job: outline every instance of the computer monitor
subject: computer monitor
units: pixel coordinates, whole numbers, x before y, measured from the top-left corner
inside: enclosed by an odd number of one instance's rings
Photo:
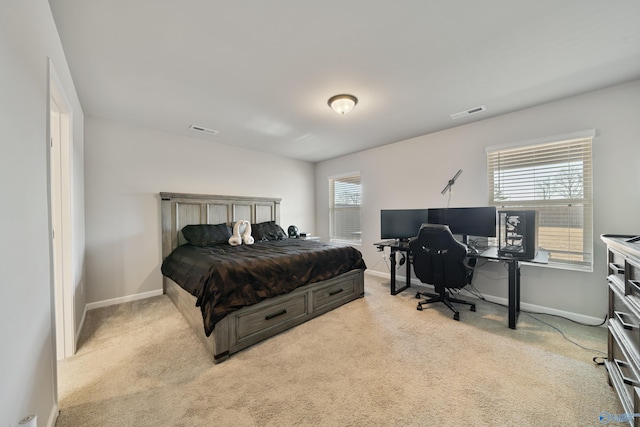
[[[428,210],[428,222],[432,224],[441,224],[448,225],[452,233],[463,236],[463,241],[467,241],[467,236],[488,237],[497,237],[496,207],[464,207],[462,208],[433,208]]]
[[[428,209],[395,209],[391,210],[380,210],[381,226],[381,239],[396,239],[400,241],[406,241],[413,237],[417,236],[419,230],[422,224],[428,222]]]

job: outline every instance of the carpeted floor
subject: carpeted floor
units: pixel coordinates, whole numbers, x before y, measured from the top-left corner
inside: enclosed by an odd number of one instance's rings
[[[589,349],[583,349],[564,338],[558,331],[523,313],[516,330],[507,329],[506,308],[480,301],[475,313],[462,308],[460,322],[453,321],[450,311],[440,303],[417,312],[413,289],[396,296],[389,296],[388,280],[366,275],[366,296],[237,354],[222,364],[215,365],[166,295],[88,312],[77,355],[59,364],[59,416],[56,426],[383,426],[578,426],[601,425],[597,417],[603,410],[615,414],[624,412],[612,388],[608,386],[605,367],[595,365],[591,359],[606,352],[606,328],[587,327],[547,315],[534,316],[559,328],[570,339]]]

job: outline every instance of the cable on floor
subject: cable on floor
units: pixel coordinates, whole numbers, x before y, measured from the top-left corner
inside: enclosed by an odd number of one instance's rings
[[[600,327],[606,323],[608,316],[607,314],[600,324],[590,324],[579,322],[569,318],[555,314],[532,312],[525,310],[520,310],[520,313],[523,313],[537,321],[550,327],[560,333],[565,340],[585,350],[607,355],[607,353],[599,350],[586,347],[574,341],[565,335],[565,333],[557,327],[534,316],[532,314],[540,315],[544,315],[556,317],[570,321],[581,326],[594,327]],[[502,307],[507,308],[507,306],[499,303],[487,300],[474,286],[470,284],[461,289],[469,294],[489,303]],[[595,363],[600,364],[596,362],[597,356],[593,358]],[[470,287],[471,289],[466,289]]]
[[[607,353],[599,350],[590,348],[582,345],[572,340],[568,337],[557,327],[534,316],[528,312],[524,311],[524,313],[535,320],[548,326],[554,329],[562,335],[564,339],[577,346],[585,350],[607,355]],[[550,316],[554,316],[569,320],[577,324],[585,326],[596,327],[602,326],[606,321],[608,316],[605,316],[603,322],[598,325],[594,325],[586,324],[569,319],[561,316],[552,315]],[[538,314],[547,314],[545,313],[535,313]]]

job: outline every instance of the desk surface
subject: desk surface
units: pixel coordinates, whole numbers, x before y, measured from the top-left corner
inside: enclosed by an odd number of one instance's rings
[[[478,252],[471,250],[467,253],[469,257],[503,261],[516,261],[541,264],[547,264],[549,259],[549,252],[544,249],[538,249],[535,259],[526,259],[505,255],[498,255],[498,246],[489,246],[486,250]],[[409,242],[402,242],[395,240],[387,240],[375,243],[374,246],[383,247],[389,247],[396,250],[409,251]]]
[[[374,243],[374,246],[383,247],[390,247],[396,249],[409,249],[409,241],[403,242],[395,240],[386,240],[380,242]]]
[[[480,258],[492,260],[505,261],[512,261],[516,260],[522,262],[534,263],[541,264],[547,264],[549,259],[549,252],[544,249],[538,249],[536,256],[532,259],[526,259],[505,255],[498,255],[498,246],[491,246],[485,250],[477,253],[472,251],[468,253],[468,257]]]

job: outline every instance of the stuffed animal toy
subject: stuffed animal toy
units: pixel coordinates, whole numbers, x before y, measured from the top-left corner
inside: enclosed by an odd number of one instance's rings
[[[251,245],[254,244],[254,239],[252,235],[252,231],[250,222],[245,220],[243,222],[246,226],[242,235],[242,239],[243,243],[247,245]]]
[[[245,220],[238,220],[234,225],[233,230],[233,234],[228,241],[230,245],[235,246],[241,245],[243,243],[249,245],[254,244],[254,239],[251,235],[251,225],[249,221]]]

